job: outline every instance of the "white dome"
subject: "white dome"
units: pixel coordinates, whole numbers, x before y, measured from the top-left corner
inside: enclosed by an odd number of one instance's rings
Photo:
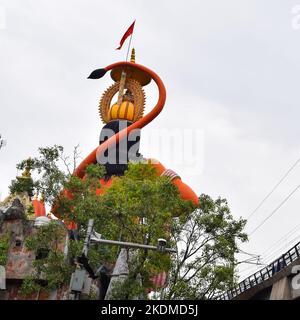
[[[35,220],[34,226],[37,227],[45,225],[48,225],[51,221],[52,220],[45,216],[39,216],[41,217],[37,217]]]

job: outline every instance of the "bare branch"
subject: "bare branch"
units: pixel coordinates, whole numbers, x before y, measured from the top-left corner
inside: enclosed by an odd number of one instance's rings
[[[67,156],[62,153],[59,156],[59,157],[62,161],[66,168],[69,175],[73,175],[72,174],[75,170],[77,166],[77,159],[80,158],[79,144],[75,146],[73,150],[72,161],[72,163],[71,164],[70,157],[71,156]],[[71,169],[72,167],[72,171]]]
[[[3,139],[1,133],[0,135],[0,149],[6,145],[6,141]]]
[[[74,172],[77,166],[77,159],[81,158],[80,157],[80,153],[81,153],[79,150],[79,144],[78,144],[74,147],[73,154],[73,172]]]

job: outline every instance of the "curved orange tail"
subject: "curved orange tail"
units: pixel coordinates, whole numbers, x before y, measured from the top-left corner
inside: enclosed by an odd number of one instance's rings
[[[103,70],[108,71],[117,67],[124,67],[129,66],[133,68],[136,68],[149,74],[154,81],[157,85],[159,93],[159,97],[157,102],[154,108],[150,112],[134,123],[127,128],[122,130],[104,142],[89,154],[80,164],[76,169],[73,174],[81,178],[84,176],[85,170],[87,166],[91,164],[96,163],[97,159],[97,153],[100,154],[104,153],[110,146],[114,145],[123,139],[127,137],[132,130],[137,129],[141,129],[155,118],[162,110],[164,106],[166,99],[166,90],[164,85],[162,81],[158,75],[154,72],[146,67],[135,63],[127,62],[118,62],[108,66]]]

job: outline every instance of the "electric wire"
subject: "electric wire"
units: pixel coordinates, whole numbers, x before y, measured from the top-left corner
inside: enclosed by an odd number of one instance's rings
[[[258,255],[253,254],[246,252],[239,248],[239,252],[242,253],[249,255],[249,256],[258,257],[258,261],[262,260],[263,261],[267,261],[269,257],[274,256],[278,251],[282,251],[283,248],[289,245],[289,243],[293,242],[298,239],[300,238],[300,234],[296,237],[288,242],[286,242],[283,246],[279,247],[277,247],[273,250],[269,250],[275,247],[275,246],[283,240],[287,240],[300,229],[300,224],[298,224],[291,229],[284,235],[279,239],[264,250],[262,254]],[[264,264],[257,263],[256,265],[250,265],[243,269],[237,271],[241,274],[245,272],[246,271],[251,270],[258,269],[257,267]]]
[[[299,184],[296,188],[291,191],[288,195],[267,217],[255,228],[249,233],[249,236],[253,235],[253,233],[254,233],[268,220],[283,206],[283,204],[287,202],[291,197],[300,187],[300,185]]]
[[[293,169],[297,166],[300,161],[300,158],[297,159],[297,160],[288,170],[282,177],[275,185],[271,190],[262,200],[254,210],[248,215],[247,220],[249,220],[259,209],[263,204],[272,194],[277,188],[285,179]]]

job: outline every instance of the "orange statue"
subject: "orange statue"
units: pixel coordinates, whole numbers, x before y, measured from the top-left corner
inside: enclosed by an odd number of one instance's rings
[[[85,174],[86,167],[97,162],[105,166],[107,173],[106,179],[101,179],[102,188],[98,191],[99,195],[103,192],[105,187],[109,187],[111,183],[111,177],[114,175],[122,175],[127,167],[127,162],[131,160],[134,156],[139,155],[138,150],[134,148],[136,154],[130,153],[130,148],[139,143],[139,130],[144,127],[160,114],[165,104],[166,98],[166,89],[161,79],[156,73],[144,66],[135,63],[135,53],[133,48],[130,62],[120,62],[112,64],[102,69],[98,69],[92,72],[88,79],[98,79],[104,76],[106,72],[111,71],[111,77],[116,82],[105,91],[100,101],[99,109],[102,120],[106,124],[102,130],[100,138],[100,145],[85,158],[75,170],[74,175],[83,178]],[[167,169],[158,161],[148,160],[156,169],[158,175],[164,175],[169,176],[173,184],[177,186],[183,200],[191,200],[196,206],[198,203],[198,198],[194,191],[187,185],[182,180],[174,171]],[[159,95],[158,100],[154,108],[147,114],[143,116],[145,100],[145,95],[142,87],[148,84],[153,79],[157,86]],[[111,147],[116,157],[125,156],[122,163],[118,158],[116,162],[111,162],[107,154]],[[128,139],[133,132],[138,132],[135,136],[137,138],[133,143]],[[116,104],[111,105],[112,99],[117,92],[118,94],[118,100]],[[122,141],[127,141],[125,149],[120,147]],[[112,132],[112,134],[107,134],[107,132]]]

